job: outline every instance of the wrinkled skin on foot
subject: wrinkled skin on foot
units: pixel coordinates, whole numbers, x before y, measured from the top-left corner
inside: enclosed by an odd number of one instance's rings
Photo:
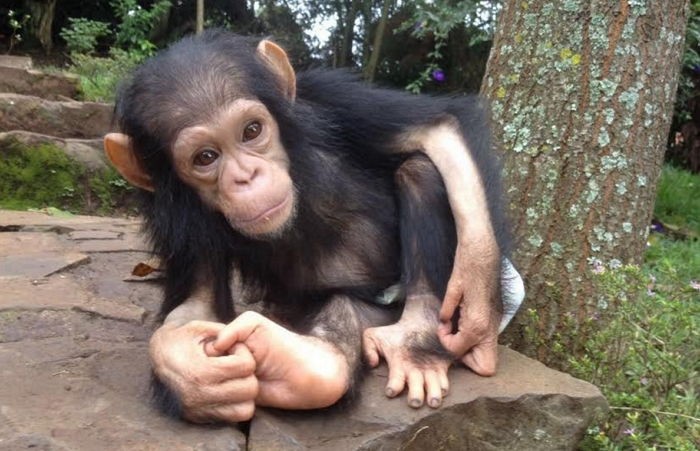
[[[416,356],[411,350],[411,345],[427,334],[435,335],[435,330],[426,331],[425,318],[421,321],[402,318],[398,323],[392,325],[365,329],[363,336],[363,349],[366,360],[370,366],[375,367],[379,364],[381,356],[387,361],[389,372],[388,381],[386,387],[386,396],[391,397],[398,396],[407,387],[408,404],[412,407],[419,408],[425,403],[432,408],[438,408],[442,403],[443,397],[447,395],[449,388],[447,372],[453,359],[429,355],[429,351]]]
[[[325,341],[316,337],[300,335],[287,329],[262,315],[254,312],[244,312],[220,331],[215,341],[206,344],[206,353],[210,356],[220,356],[235,352],[236,346],[243,344],[251,352],[256,364],[255,375],[258,381],[259,390],[255,401],[255,405],[287,409],[311,409],[327,407],[338,401],[349,388],[351,374],[346,358],[337,348]]]

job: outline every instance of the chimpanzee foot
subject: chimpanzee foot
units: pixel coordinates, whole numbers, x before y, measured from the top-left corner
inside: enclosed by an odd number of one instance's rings
[[[330,406],[339,400],[349,388],[350,380],[350,372],[346,358],[341,352],[329,343],[318,338],[300,335],[285,328],[260,314],[252,312],[245,312],[224,328],[219,334],[216,340],[206,347],[209,355],[219,355],[227,353],[236,343],[244,343],[250,350],[256,362],[256,374],[259,384],[259,394],[255,401],[256,405],[288,409],[312,409]]]
[[[408,385],[408,403],[411,407],[420,408],[425,401],[431,408],[437,408],[441,405],[443,397],[447,395],[449,384],[447,372],[452,362],[452,358],[444,358],[433,355],[418,356],[410,350],[427,332],[424,324],[413,324],[409,321],[403,321],[387,326],[365,329],[363,336],[363,350],[368,363],[373,367],[378,365],[381,357],[385,358],[389,368],[389,375],[386,387],[386,394],[389,398],[399,395]]]

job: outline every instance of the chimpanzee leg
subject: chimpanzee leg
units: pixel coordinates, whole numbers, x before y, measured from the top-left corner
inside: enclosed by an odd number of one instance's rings
[[[354,388],[358,379],[361,362],[362,331],[367,327],[383,325],[395,321],[397,316],[389,309],[366,304],[346,296],[334,296],[305,327],[291,330],[258,313],[245,312],[225,327],[207,350],[208,355],[224,354],[236,343],[244,343],[255,358],[259,390],[255,405],[289,409],[311,409],[331,406]]]
[[[421,406],[426,398],[429,406],[438,407],[448,388],[447,371],[453,358],[441,345],[437,336],[438,314],[452,267],[457,244],[455,227],[442,179],[430,160],[422,154],[415,154],[408,158],[398,169],[395,177],[400,218],[402,281],[406,291],[405,306],[399,322],[395,325],[368,329],[364,335],[364,347],[370,364],[377,364],[380,354],[386,359],[389,366],[388,396],[395,396],[408,386],[408,403],[415,408]]]

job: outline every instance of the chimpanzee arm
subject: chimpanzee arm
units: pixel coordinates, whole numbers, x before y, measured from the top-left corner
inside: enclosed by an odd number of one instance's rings
[[[492,374],[495,369],[496,357],[494,342],[498,327],[499,300],[496,288],[499,279],[501,256],[508,256],[510,239],[501,192],[500,168],[490,142],[488,111],[482,100],[471,96],[449,99],[418,97],[392,91],[369,88],[354,81],[351,76],[335,73],[312,72],[298,79],[299,96],[327,109],[331,122],[341,127],[338,133],[347,147],[346,152],[373,167],[381,167],[387,155],[420,150],[430,157],[444,180],[457,228],[458,242],[454,267],[448,286],[440,317],[445,324],[440,337],[451,352],[461,356],[472,347],[488,343],[487,351],[479,351],[477,361],[468,359],[467,364],[480,374]],[[453,335],[448,323],[459,304],[461,308],[460,329],[470,332]]]

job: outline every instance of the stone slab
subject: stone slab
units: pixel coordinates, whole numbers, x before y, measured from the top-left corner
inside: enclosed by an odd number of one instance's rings
[[[18,277],[39,278],[46,277],[57,272],[85,263],[89,262],[89,256],[85,254],[74,252],[63,253],[49,252],[32,252],[32,253],[20,255],[10,255],[0,257],[0,278],[9,277]]]
[[[26,56],[8,55],[2,54],[0,57],[0,66],[5,67],[17,68],[24,69],[30,69],[33,65],[32,57]]]
[[[405,395],[395,399],[387,399],[383,393],[387,378],[385,369],[374,370],[360,388],[360,400],[347,408],[313,412],[285,412],[274,410],[259,410],[252,422],[249,438],[249,450],[256,451],[284,449],[344,451],[383,449],[422,450],[429,449],[492,450],[534,449],[543,450],[574,449],[593,418],[607,409],[605,398],[595,386],[548,368],[505,347],[500,347],[498,375],[485,379],[461,367],[450,371],[451,390],[440,409],[427,408],[413,409],[407,406]]]

